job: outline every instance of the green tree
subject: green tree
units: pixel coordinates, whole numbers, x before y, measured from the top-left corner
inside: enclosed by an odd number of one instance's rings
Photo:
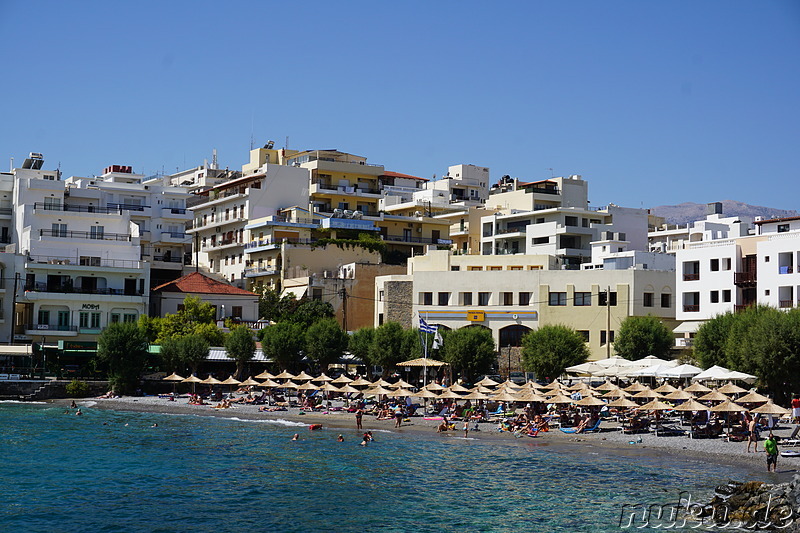
[[[157,329],[156,342],[161,343],[164,339],[189,335],[198,333],[206,337],[210,344],[219,346],[222,342],[222,336],[215,324],[215,308],[210,304],[202,301],[196,297],[187,296],[184,300],[182,308],[176,313],[167,315],[149,325],[149,329]]]
[[[305,329],[302,325],[291,322],[279,322],[261,330],[261,335],[262,349],[267,357],[272,359],[277,362],[281,369],[295,369],[300,360],[300,352],[305,348]]]
[[[306,334],[306,350],[307,354],[322,371],[326,370],[328,365],[339,359],[348,346],[348,335],[342,330],[337,321],[333,318],[321,318],[309,327]]]
[[[370,364],[382,366],[384,377],[397,363],[407,360],[410,348],[409,341],[409,335],[398,322],[386,322],[375,329],[372,351],[370,349]]]
[[[178,339],[181,360],[183,366],[189,368],[192,374],[196,374],[199,366],[208,356],[210,345],[202,335],[188,335]]]
[[[370,327],[365,327],[355,331],[349,336],[348,351],[356,357],[367,363],[371,361],[370,356],[374,339],[375,329]]]
[[[333,306],[328,302],[320,300],[304,299],[300,300],[293,314],[289,317],[284,318],[304,325],[308,327],[320,320],[333,317],[334,313]]]
[[[159,357],[162,368],[167,371],[176,372],[183,371],[184,363],[182,356],[180,342],[180,338],[169,338],[171,339],[166,339],[161,343]]]
[[[629,360],[637,360],[650,355],[665,359],[670,359],[674,342],[674,334],[663,323],[659,318],[650,315],[646,316],[629,316],[621,324],[616,340],[613,345],[616,354]]]
[[[148,357],[148,340],[145,333],[132,323],[113,323],[108,326],[99,337],[97,356],[98,360],[107,366],[109,381],[115,392],[126,394],[132,393],[137,387]]]
[[[243,371],[247,363],[252,359],[256,349],[256,344],[253,336],[253,332],[247,327],[243,325],[233,327],[225,339],[224,344],[227,354],[236,361],[237,365],[236,369],[237,379],[242,379]]]
[[[480,374],[488,373],[496,361],[495,343],[490,329],[477,326],[468,326],[452,331],[445,331],[443,337],[443,346],[441,350],[444,361],[450,364],[452,368],[461,371],[461,376],[468,381]]]
[[[589,351],[582,336],[572,329],[562,325],[547,325],[526,334],[522,339],[523,348],[522,352],[523,362],[526,370],[534,372],[540,378],[554,379],[561,375],[567,367],[585,362],[589,355]]]
[[[259,316],[264,319],[274,322],[282,321],[293,314],[299,303],[293,296],[289,294],[281,296],[281,290],[263,287],[255,290],[259,297]]]
[[[731,366],[727,359],[726,348],[726,344],[731,328],[736,320],[736,316],[731,312],[715,316],[700,326],[696,333],[693,341],[693,345],[695,356],[699,364],[704,368],[708,368],[712,366],[717,365],[726,367]]]

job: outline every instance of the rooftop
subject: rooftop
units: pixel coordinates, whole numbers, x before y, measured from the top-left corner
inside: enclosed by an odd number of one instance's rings
[[[232,286],[232,285],[215,280],[198,272],[194,272],[180,278],[153,288],[152,291],[210,294],[246,295],[252,297],[256,295],[252,292]]]

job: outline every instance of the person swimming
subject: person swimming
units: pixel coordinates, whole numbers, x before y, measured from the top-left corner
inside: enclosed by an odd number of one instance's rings
[[[342,434],[339,434],[337,438],[337,442],[344,442],[344,438]]]
[[[292,441],[299,441],[300,439],[299,435],[300,434],[296,433],[292,436]]]

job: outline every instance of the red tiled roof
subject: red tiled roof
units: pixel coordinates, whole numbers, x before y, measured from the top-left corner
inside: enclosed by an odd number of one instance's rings
[[[767,219],[758,220],[753,223],[758,225],[762,224],[778,222],[786,222],[791,221],[800,220],[800,216],[790,216],[792,217],[787,217]]]
[[[249,291],[235,287],[229,284],[215,280],[198,272],[194,272],[180,278],[153,288],[152,291],[189,293],[212,294],[246,295],[252,297],[256,295]]]
[[[419,180],[424,181],[430,181],[426,178],[418,177],[410,175],[394,172],[388,171],[384,171],[382,175],[389,177],[402,178]]]

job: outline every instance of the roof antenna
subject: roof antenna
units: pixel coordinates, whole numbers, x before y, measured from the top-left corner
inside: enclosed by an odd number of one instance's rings
[[[250,150],[252,151],[254,147],[254,116],[251,115],[251,131]]]
[[[554,176],[553,168],[548,168],[549,171],[550,169],[551,177],[552,179]]]

